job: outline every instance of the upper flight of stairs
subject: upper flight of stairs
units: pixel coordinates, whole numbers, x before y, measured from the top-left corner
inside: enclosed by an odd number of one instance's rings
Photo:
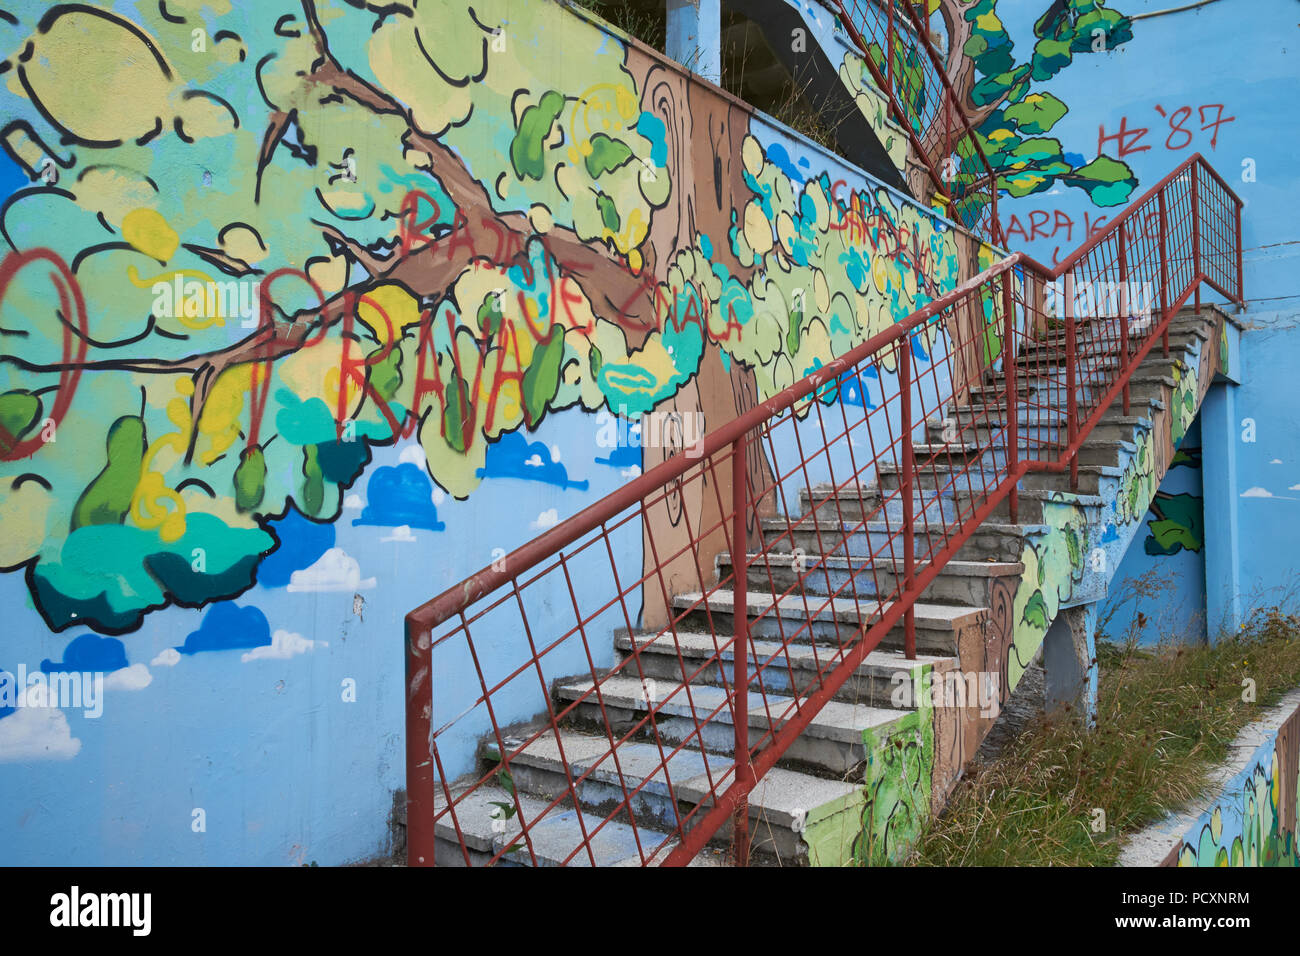
[[[576,789],[580,806],[553,811],[531,832],[532,854],[544,865],[637,865],[662,861],[673,845],[668,836],[679,817],[708,799],[710,770],[715,780],[729,765],[733,731],[727,706],[704,727],[704,747],[699,746],[692,711],[707,713],[721,704],[733,669],[729,651],[717,666],[714,634],[734,634],[732,591],[675,594],[677,633],[613,633],[609,637],[624,660],[636,652],[643,680],[617,676],[602,683],[597,696],[590,679],[561,681],[553,689],[557,710],[576,703],[557,736],[549,731],[511,760],[511,780],[477,790],[457,816],[472,863],[487,860],[519,834],[517,819],[493,819],[492,805],[513,806],[512,784],[531,819],[604,755],[604,760]],[[915,710],[895,703],[892,690],[924,669],[961,668],[958,633],[986,618],[992,582],[1020,583],[1025,543],[1040,532],[1045,501],[1063,495],[1099,519],[1109,481],[1118,476],[1172,393],[1176,375],[1191,369],[1215,329],[1216,315],[1206,308],[1199,317],[1186,310],[1171,322],[1169,356],[1156,345],[1131,380],[1129,414],[1115,401],[1081,448],[1078,491],[1070,492],[1068,473],[1032,473],[1020,485],[1018,524],[1009,523],[1006,502],[964,543],[914,605],[918,658],[905,659],[901,625],[889,632],[750,794],[752,864],[845,863],[820,857],[805,839],[804,821],[814,813],[851,833],[861,825],[861,785],[874,748],[897,734],[915,733]],[[818,541],[861,523],[863,505],[872,510],[898,486],[898,474],[881,467],[877,484],[837,490],[826,484],[802,491],[796,521],[774,516],[761,523],[765,553],[749,557],[750,674],[763,667],[762,682],[771,712],[785,709],[792,685],[806,688],[817,672],[815,653],[824,665],[828,639],[856,641],[879,593],[891,594],[902,571],[900,560],[868,560],[896,533],[903,514],[897,494],[884,515],[851,532],[844,547],[821,554]],[[988,423],[962,432],[962,443],[943,443],[944,421],[927,422],[928,443],[915,446],[924,471],[914,516],[918,564],[929,552],[942,518],[970,508],[972,492],[965,487],[936,496],[934,490],[974,463],[997,465],[1004,457],[1005,380],[992,373],[966,404],[945,409],[950,419]],[[1021,352],[1022,394],[1034,402],[1065,409],[1062,338],[1051,335]],[[446,816],[439,822],[438,864],[463,863],[457,833]],[[609,732],[616,741],[646,715],[647,701],[668,699],[652,733],[649,722],[608,758]],[[639,791],[630,804],[636,832],[624,811],[600,829],[587,848],[572,851],[623,800],[624,786]],[[750,744],[769,730],[762,695],[750,693]],[[725,827],[695,865],[726,865],[730,828]],[[1065,423],[1050,410],[1034,419],[1040,437]],[[732,557],[724,552],[716,560],[717,581],[731,578]],[[1085,375],[1076,385],[1082,401],[1102,386]],[[495,764],[496,744],[490,741],[480,751],[485,770]],[[530,853],[514,851],[501,861],[531,864]],[[795,571],[796,549],[803,552],[804,577]],[[1028,449],[1024,419],[1021,428],[1022,452]],[[787,663],[781,636],[791,641]],[[636,663],[619,672],[637,674]]]

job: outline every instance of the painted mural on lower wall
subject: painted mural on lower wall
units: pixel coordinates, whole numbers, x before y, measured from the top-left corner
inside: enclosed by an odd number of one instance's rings
[[[1230,780],[1166,859],[1162,865],[1214,867],[1300,867],[1300,847],[1298,843],[1297,794],[1300,790],[1300,709],[1296,709],[1285,721],[1251,756],[1246,766]]]

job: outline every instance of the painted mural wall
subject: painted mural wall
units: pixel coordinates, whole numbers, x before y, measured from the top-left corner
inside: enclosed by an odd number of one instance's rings
[[[550,0],[373,8],[328,0],[235,4],[172,0],[166,4],[24,4],[0,15],[0,193],[0,570],[6,624],[0,631],[0,859],[7,863],[331,864],[383,855],[402,770],[402,616],[413,607],[599,498],[674,449],[601,442],[611,413],[633,423],[650,410],[695,411],[704,423],[727,420],[953,287],[990,253],[934,215],[634,44]],[[627,534],[616,559],[639,567],[643,542]]]
[[[1297,793],[1300,788],[1300,710],[1296,710],[1272,732],[1249,759],[1246,766],[1230,780],[1165,860],[1164,865],[1218,867],[1264,866],[1269,867],[1300,867],[1300,848],[1297,844]]]

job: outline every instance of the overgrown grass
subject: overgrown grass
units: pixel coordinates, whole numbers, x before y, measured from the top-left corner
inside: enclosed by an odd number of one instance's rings
[[[1242,727],[1260,717],[1264,708],[1300,683],[1300,616],[1274,609],[1257,613],[1241,632],[1210,645],[1139,647],[1131,636],[1126,643],[1099,645],[1100,674],[1097,727],[1089,733],[1076,715],[1068,714],[1034,722],[990,764],[975,768],[958,786],[941,817],[929,823],[910,861],[916,865],[971,866],[1115,865],[1124,837],[1205,793],[1208,771],[1226,757],[1229,745]],[[1097,834],[1092,827],[1097,808],[1105,813],[1106,831]],[[1256,701],[1243,701],[1246,678],[1254,682]]]
[[[661,52],[666,49],[666,23],[664,3],[630,2],[623,0],[572,0],[576,5],[587,9],[628,35]]]

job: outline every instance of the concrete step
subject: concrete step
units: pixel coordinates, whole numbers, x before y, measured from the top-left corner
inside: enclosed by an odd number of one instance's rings
[[[900,523],[896,521],[872,520],[864,522],[850,519],[843,522],[817,515],[805,515],[794,519],[766,518],[760,524],[766,547],[789,551],[798,549],[808,553],[827,553],[863,558],[901,552],[902,538]],[[1009,524],[986,522],[976,528],[954,555],[955,559],[977,561],[987,560],[1018,561],[1023,553],[1028,535],[1045,533],[1047,529],[1035,523]],[[949,534],[942,528],[915,520],[913,526],[916,554],[925,554],[943,549]]]
[[[958,495],[964,490],[974,491],[982,499],[986,494],[991,493],[1006,476],[1003,471],[982,471],[956,466],[952,468],[934,465],[920,471],[913,478],[916,487],[923,489],[944,489],[947,495]],[[1115,466],[1096,464],[1081,464],[1078,469],[1079,481],[1078,492],[1084,494],[1099,494],[1102,478],[1122,476],[1122,470]],[[1063,490],[1059,472],[1033,471],[1020,478],[1019,486],[1023,489]],[[900,475],[892,466],[882,463],[879,467],[881,486],[886,492],[896,490],[900,483]],[[941,505],[927,501],[932,512],[939,513]],[[945,509],[942,514],[949,515],[955,513]],[[990,457],[1001,453],[990,452]]]
[[[590,679],[560,683],[554,693],[563,703],[578,703],[568,719],[572,727],[603,735],[609,727],[618,739],[631,732],[636,739],[686,745],[697,748],[702,745],[709,754],[733,754],[734,725],[725,687],[700,681],[688,684],[659,682],[649,685],[634,677],[606,677],[597,696]],[[908,712],[854,701],[828,701],[785,753],[782,760],[808,768],[821,776],[842,777],[864,760],[863,735],[868,730],[881,737]],[[795,714],[794,699],[768,688],[765,707],[763,693],[750,691],[748,722],[751,744],[756,745],[765,736],[780,729]],[[656,696],[654,726],[646,719],[651,695]],[[829,647],[817,648],[824,657],[834,652]]]
[[[638,828],[647,827],[659,832],[671,832],[694,806],[712,806],[711,781],[724,791],[732,776],[723,777],[733,764],[727,756],[683,748],[672,755],[672,747],[630,740],[617,747],[617,763],[609,753],[609,741],[605,736],[562,730],[558,738],[548,731],[511,760],[511,776],[517,790],[549,797],[566,792],[569,779],[585,778],[576,787],[580,804],[599,822],[626,799],[625,793],[641,788],[629,801]],[[852,805],[860,784],[824,778],[778,766],[763,776],[749,796],[752,843],[750,852],[796,863],[806,859],[807,847],[800,836],[802,817],[817,808]],[[714,845],[724,846],[730,838],[730,825],[715,834]],[[582,838],[576,826],[571,826],[567,842],[569,852]],[[625,809],[607,825],[628,820]]]
[[[1053,501],[1060,500],[1062,494],[1067,494],[1070,501],[1083,508],[1099,511],[1106,507],[1108,503],[1106,499],[1098,495],[1090,495],[1069,492],[1063,488],[1062,490],[1022,489],[1018,492],[1018,507],[1017,520],[1024,522],[1041,522],[1045,520],[1045,505]],[[999,502],[992,512],[993,517],[1002,520],[1008,519],[1010,514],[1010,502],[1007,498]],[[1063,484],[1068,486],[1068,473]]]
[[[750,585],[782,594],[787,592],[846,596],[854,594],[865,597],[891,597],[900,585],[903,574],[903,563],[900,548],[895,560],[886,555],[872,562],[861,559],[811,554],[775,553],[749,555]],[[1024,572],[1021,562],[971,561],[948,561],[926,590],[922,598],[928,603],[980,606],[986,603],[989,577],[1016,576]],[[720,581],[733,573],[730,555],[723,551],[716,560]]]
[[[630,824],[591,813],[581,813],[566,802],[548,810],[551,800],[518,791],[517,796],[502,787],[484,784],[454,806],[455,820],[447,813],[435,825],[435,865],[461,868],[467,865],[461,846],[462,838],[472,866],[484,865],[521,835],[521,817],[529,823],[528,839],[519,838],[516,848],[504,854],[497,866],[591,866],[593,858],[596,866],[637,866],[661,863],[678,844],[669,834],[639,824],[635,831]],[[728,866],[727,856],[718,848],[708,848],[693,860],[689,866]],[[592,836],[590,856],[586,850],[573,851],[581,842],[583,828]],[[446,798],[440,788],[435,797],[435,812],[446,806]]]
[[[774,598],[771,594],[750,590],[746,604],[751,636],[802,642],[830,640],[845,644],[855,640],[864,627],[870,627],[881,613],[888,611],[893,602],[876,599],[793,594]],[[916,603],[914,607],[917,650],[940,655],[955,654],[958,628],[979,621],[987,614],[986,608]],[[681,616],[678,621],[678,627],[727,633],[734,633],[732,591],[717,588],[706,597],[698,592],[674,596],[672,604]],[[880,646],[898,648],[903,646],[903,628],[900,620],[880,641]]]
[[[683,680],[682,668],[694,684],[730,685],[734,665],[733,646],[718,651],[714,636],[706,632],[678,630],[675,635],[670,632],[655,634],[618,635],[615,646],[628,658],[635,646],[639,649],[638,660],[623,667],[624,673],[641,673],[649,680],[670,682],[673,687]],[[762,667],[762,683],[769,693],[806,693],[819,678],[819,674],[839,659],[834,651],[810,645],[751,638],[751,673]],[[951,662],[953,658],[920,654],[910,661],[898,650],[877,648],[870,652],[837,693],[835,699],[887,709],[896,709],[891,699],[895,687],[912,682],[917,672],[928,666]]]

